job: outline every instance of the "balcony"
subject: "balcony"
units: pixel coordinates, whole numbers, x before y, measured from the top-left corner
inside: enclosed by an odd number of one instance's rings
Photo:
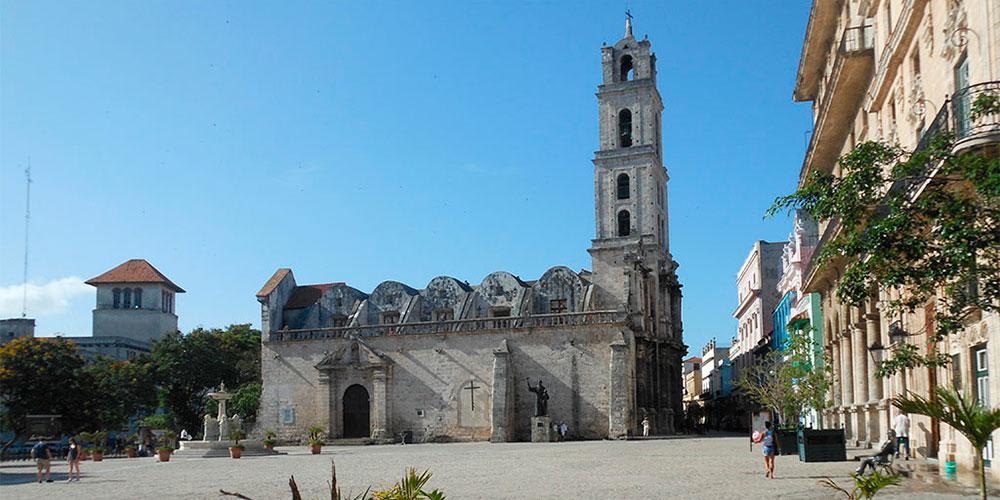
[[[800,183],[804,180],[806,175],[816,168],[831,169],[842,147],[854,118],[858,111],[867,85],[871,77],[874,66],[874,30],[869,24],[845,29],[835,52],[833,64],[828,76],[820,85],[815,101],[819,111],[800,174]]]
[[[625,312],[611,310],[576,313],[549,314],[515,317],[480,318],[429,322],[405,323],[290,330],[280,330],[271,334],[271,341],[296,341],[379,336],[487,332],[493,330],[572,327],[576,326],[625,324]]]
[[[1000,98],[1000,80],[973,85],[960,90],[953,95],[942,109],[950,107],[950,119],[948,124],[955,137],[954,152],[959,153],[977,151],[984,148],[1000,144],[1000,113],[990,113],[973,117],[972,108],[976,100],[984,96],[992,96]]]

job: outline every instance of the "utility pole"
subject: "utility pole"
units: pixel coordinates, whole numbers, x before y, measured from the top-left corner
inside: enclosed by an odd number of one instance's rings
[[[26,187],[25,229],[24,234],[25,241],[24,246],[23,279],[22,291],[23,293],[22,300],[22,318],[26,318],[27,304],[28,268],[29,244],[30,205],[31,181],[31,163],[29,158],[27,168],[25,169]]]

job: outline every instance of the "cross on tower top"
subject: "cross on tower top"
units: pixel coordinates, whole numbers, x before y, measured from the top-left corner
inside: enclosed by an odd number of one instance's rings
[[[625,12],[626,16],[625,27],[625,38],[633,38],[632,25],[632,21],[633,17],[628,9]]]

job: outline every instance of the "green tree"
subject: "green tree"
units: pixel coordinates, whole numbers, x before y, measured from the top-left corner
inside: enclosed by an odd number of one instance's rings
[[[966,399],[961,392],[944,387],[936,387],[935,392],[936,398],[927,398],[912,393],[907,396],[897,396],[891,403],[904,412],[924,415],[937,419],[958,431],[967,438],[975,449],[980,481],[981,499],[988,497],[985,472],[985,463],[982,452],[994,431],[1000,427],[1000,408],[986,408],[974,399]]]
[[[149,357],[141,357],[135,360],[117,361],[102,357],[95,360],[84,367],[81,379],[91,396],[88,400],[87,406],[97,428],[112,430],[124,429],[130,417],[139,413],[148,413],[154,411],[157,405],[156,373]]]
[[[36,414],[61,414],[60,424],[66,432],[73,432],[93,426],[94,422],[86,410],[88,398],[88,393],[80,378],[85,361],[78,353],[74,344],[60,339],[26,338],[15,339],[0,347],[0,400],[5,408],[3,415],[5,427],[14,431],[16,437],[4,446],[4,451],[12,443],[27,437],[26,416]]]
[[[156,370],[161,402],[173,416],[179,428],[198,429],[206,412],[206,394],[221,384],[236,388],[249,384],[260,384],[260,332],[245,324],[235,324],[223,329],[196,329],[186,335],[176,334],[169,335],[155,344],[152,353],[152,360]]]
[[[795,425],[806,411],[811,410],[821,411],[828,406],[827,394],[831,383],[831,373],[826,363],[820,364],[814,360],[822,360],[822,352],[810,335],[811,329],[795,329],[790,332],[789,338],[783,349],[769,352],[762,361],[752,365],[741,374],[738,384],[752,400],[765,407],[773,409],[778,412],[781,423]]]
[[[861,307],[877,289],[903,291],[887,304],[887,315],[913,311],[935,301],[935,331],[928,333],[931,345],[963,327],[968,315],[976,311],[997,311],[1000,306],[1000,156],[964,152],[954,154],[955,137],[948,132],[931,135],[924,146],[913,152],[882,142],[863,142],[839,160],[842,176],[815,171],[806,178],[796,192],[776,199],[767,215],[802,208],[816,219],[839,225],[839,230],[817,255],[821,263],[845,266],[836,293],[843,302]],[[930,347],[925,353],[908,344],[879,365],[877,376],[887,376],[903,368],[942,365],[948,359]],[[996,96],[983,95],[972,104],[973,118],[1000,112]]]

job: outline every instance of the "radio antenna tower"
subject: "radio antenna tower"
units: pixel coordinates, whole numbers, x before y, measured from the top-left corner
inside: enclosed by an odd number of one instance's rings
[[[22,299],[22,318],[26,318],[27,306],[28,267],[29,245],[30,204],[31,182],[31,162],[29,157],[27,168],[25,169],[26,187],[26,198],[24,242],[23,282],[22,289],[23,294]]]

